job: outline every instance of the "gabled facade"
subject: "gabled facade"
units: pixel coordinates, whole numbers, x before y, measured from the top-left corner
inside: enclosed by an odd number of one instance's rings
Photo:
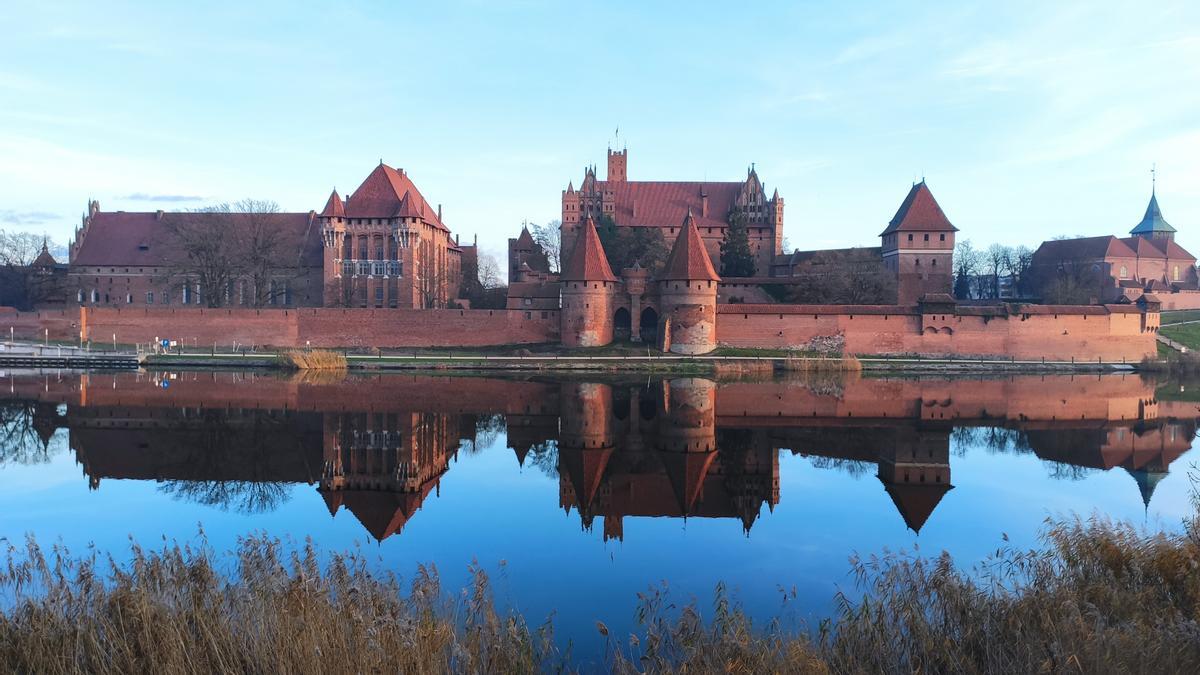
[[[1133,301],[1145,293],[1157,293],[1167,307],[1174,309],[1200,307],[1200,279],[1197,274],[1195,257],[1173,240],[1177,230],[1164,219],[1155,194],[1153,190],[1143,219],[1131,229],[1129,237],[1119,238],[1111,235],[1071,239],[1044,241],[1033,256],[1031,271],[1044,298],[1050,301],[1059,300],[1055,296],[1064,287],[1079,287],[1081,294],[1072,300],[1098,302]]]
[[[606,180],[598,179],[594,165],[585,168],[583,181],[577,190],[571,182],[561,196],[561,242],[563,252],[571,250],[587,217],[611,219],[617,228],[658,228],[668,247],[674,243],[685,215],[690,211],[711,261],[716,268],[720,269],[720,248],[732,215],[740,216],[748,232],[750,245],[759,275],[767,275],[775,258],[782,250],[784,202],[777,190],[769,197],[753,166],[747,168],[746,179],[739,181],[633,181],[628,179],[628,149],[615,151],[610,148],[608,152],[608,171]]]
[[[354,192],[343,201],[335,189],[319,217],[321,235],[324,247],[324,304],[328,306],[391,308],[443,308],[456,298],[461,284],[461,250],[442,220],[440,206],[435,209],[425,199],[403,169],[395,169],[381,162]]]

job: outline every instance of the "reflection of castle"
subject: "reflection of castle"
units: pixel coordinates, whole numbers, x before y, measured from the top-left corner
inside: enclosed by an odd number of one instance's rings
[[[778,453],[769,447],[755,447],[732,441],[726,446],[719,444],[715,420],[716,385],[707,379],[689,378],[660,383],[657,388],[637,388],[614,403],[613,388],[607,385],[569,385],[565,392],[561,435],[559,443],[560,507],[578,509],[584,526],[589,529],[596,514],[604,517],[604,538],[623,538],[623,518],[627,516],[676,517],[739,517],[748,532],[764,501],[771,509],[779,500]]]
[[[344,507],[378,540],[398,533],[435,490],[464,438],[476,442],[477,428],[504,432],[522,464],[536,448],[538,465],[559,478],[560,507],[577,510],[585,530],[601,515],[604,538],[623,538],[625,517],[689,517],[738,519],[748,533],[766,503],[769,510],[780,501],[778,453],[783,449],[812,458],[814,464],[877,474],[907,527],[919,532],[951,489],[950,452],[952,434],[968,445],[1031,453],[1051,463],[1055,476],[1121,467],[1131,474],[1148,506],[1154,488],[1196,436],[1196,406],[1157,401],[1151,385],[1133,377],[1059,378],[947,381],[854,379],[822,386],[796,381],[716,383],[696,377],[623,384],[407,377],[377,377],[313,382],[204,373],[160,382],[139,374],[86,375],[75,378],[12,380],[8,395],[23,402],[30,437],[43,446],[60,426],[69,429],[70,445],[94,489],[106,478],[154,480],[178,498],[246,511],[275,509],[293,483],[316,485],[332,514]]]
[[[344,505],[378,541],[398,532],[420,507],[426,497],[438,484],[459,444],[458,429],[453,428],[447,415],[431,413],[325,413],[324,461],[319,489],[332,515]]]

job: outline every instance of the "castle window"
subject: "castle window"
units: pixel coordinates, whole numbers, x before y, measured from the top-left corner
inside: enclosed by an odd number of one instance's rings
[[[182,289],[182,303],[186,305],[191,303],[191,299],[192,295],[190,285],[185,284]]]
[[[373,274],[377,276],[382,276],[385,272],[385,262],[374,262],[373,265]]]
[[[931,266],[936,266],[937,264],[937,259],[935,258],[936,259],[931,259]]]
[[[384,297],[384,290],[382,286],[378,286],[375,290],[375,301],[377,307],[381,307]]]
[[[348,276],[353,274],[354,266],[353,261],[349,260],[344,260],[342,264],[342,268],[343,274]]]
[[[532,304],[532,302],[531,298],[526,297],[528,298],[523,298],[523,300],[522,301],[524,305],[528,306]]]
[[[170,292],[162,292],[161,295],[161,304],[165,305],[169,304],[170,298]]]
[[[945,242],[945,235],[944,233],[939,235],[939,241]]]
[[[1120,269],[1120,278],[1124,279],[1129,277],[1128,276],[1128,270],[1126,266],[1121,266]]]
[[[1178,265],[1173,266],[1173,281],[1180,281],[1180,269]]]
[[[929,241],[929,236],[930,235],[926,234],[924,236],[924,241],[927,242]]]
[[[913,236],[914,235],[910,234],[907,236],[907,240],[910,242],[914,241],[913,240]]]
[[[370,263],[367,261],[358,261],[358,272],[356,272],[360,275],[370,275]]]
[[[398,261],[393,261],[389,263],[389,274],[392,276],[401,276],[402,272],[402,263]]]
[[[919,258],[918,257],[915,261],[915,265],[917,266],[921,266],[921,262]]]
[[[154,304],[154,294],[151,290],[146,293],[146,305],[150,305]]]
[[[77,303],[83,304],[85,299],[85,295],[82,289],[77,291]]]

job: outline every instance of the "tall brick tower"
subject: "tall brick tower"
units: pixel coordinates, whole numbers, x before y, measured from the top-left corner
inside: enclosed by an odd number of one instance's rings
[[[914,304],[924,295],[930,293],[952,293],[952,258],[957,228],[950,223],[924,181],[913,185],[893,219],[881,234],[882,256],[886,268],[897,277],[897,304]]]
[[[660,419],[656,441],[656,447],[670,483],[682,516],[692,515],[703,498],[704,489],[710,468],[717,456],[715,429],[715,408],[716,386],[713,381],[702,378],[680,378],[669,381],[666,398],[667,413]]]
[[[622,183],[627,181],[627,164],[628,152],[627,148],[619,151],[615,151],[609,148],[607,154],[607,171],[606,180],[609,182],[620,182]]]
[[[615,450],[615,438],[612,425],[612,391],[610,385],[593,383],[569,383],[561,385],[561,426],[559,444],[560,506],[568,511],[573,504],[578,508],[584,528],[590,529],[594,516],[603,508],[608,496],[603,486],[607,465]]]
[[[560,278],[561,283],[561,343],[569,347],[591,347],[607,345],[613,341],[613,299],[619,282],[610,267],[592,217],[588,216],[584,221],[578,238],[570,255],[565,261]]]
[[[716,309],[717,287],[720,280],[705,249],[690,209],[683,220],[680,234],[676,239],[663,270],[658,276],[662,322],[659,333],[663,338],[663,350],[681,354],[704,354],[716,348]]]

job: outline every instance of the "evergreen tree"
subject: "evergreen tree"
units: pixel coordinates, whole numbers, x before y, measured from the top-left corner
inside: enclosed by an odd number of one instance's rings
[[[720,245],[721,265],[720,276],[725,277],[753,277],[756,272],[755,261],[749,243],[748,231],[745,225],[745,218],[742,213],[735,211],[730,214],[724,240]]]

